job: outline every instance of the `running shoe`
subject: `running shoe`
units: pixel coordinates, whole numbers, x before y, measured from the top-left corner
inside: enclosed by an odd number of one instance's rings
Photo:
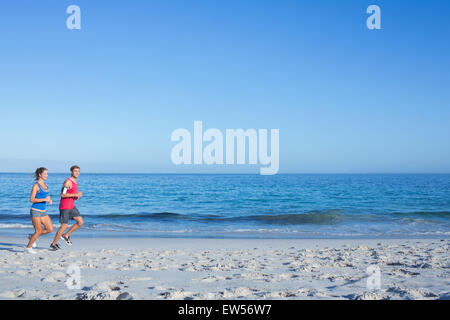
[[[51,243],[50,248],[51,251],[56,251],[61,249],[59,245],[58,244],[52,245]]]
[[[34,235],[32,234],[28,234],[27,237],[29,241],[32,237]],[[36,242],[38,241],[36,241],[32,244],[32,248],[35,248],[37,246]]]
[[[69,237],[65,237],[63,234],[62,237],[65,241],[67,244],[67,245],[71,246],[72,244],[70,237],[69,235]]]
[[[25,248],[25,251],[26,253],[35,254],[38,252],[36,251],[32,248]]]

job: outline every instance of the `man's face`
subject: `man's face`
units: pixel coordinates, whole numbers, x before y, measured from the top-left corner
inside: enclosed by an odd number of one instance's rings
[[[73,177],[78,178],[80,174],[80,169],[76,168],[74,169],[73,169],[72,173]]]

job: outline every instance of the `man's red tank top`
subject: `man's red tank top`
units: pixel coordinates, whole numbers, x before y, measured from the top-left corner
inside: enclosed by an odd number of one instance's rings
[[[74,202],[75,198],[71,197],[69,198],[61,198],[60,203],[59,209],[62,210],[70,210],[74,208],[75,207]],[[67,193],[71,193],[72,194],[77,193],[78,188],[78,184],[73,181],[73,180],[69,178],[65,181],[70,180],[72,184],[72,188],[67,191]]]

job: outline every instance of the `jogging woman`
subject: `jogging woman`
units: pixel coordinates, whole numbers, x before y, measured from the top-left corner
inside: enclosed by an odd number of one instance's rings
[[[36,240],[41,236],[53,232],[53,225],[51,220],[46,211],[47,203],[51,205],[52,201],[49,195],[49,189],[45,182],[48,177],[48,170],[42,167],[35,170],[35,178],[37,182],[33,185],[30,197],[30,201],[32,204],[30,211],[31,219],[36,233],[28,235],[29,242],[25,250],[30,253],[36,254],[36,251],[32,248],[36,246]],[[44,226],[44,229],[41,227]]]

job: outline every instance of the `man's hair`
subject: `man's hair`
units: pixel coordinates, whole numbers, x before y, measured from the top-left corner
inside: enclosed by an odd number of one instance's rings
[[[79,169],[81,168],[77,165],[75,165],[71,167],[70,170],[72,173],[74,169]]]

